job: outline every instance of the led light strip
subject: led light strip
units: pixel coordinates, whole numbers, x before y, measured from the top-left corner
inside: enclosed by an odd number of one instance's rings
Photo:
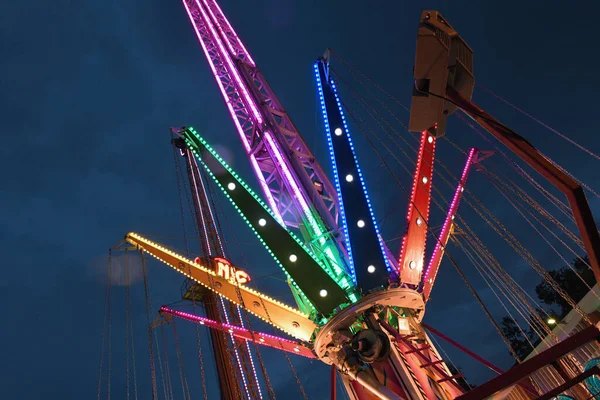
[[[310,358],[316,358],[311,348],[301,343],[284,338],[260,332],[252,331],[246,328],[225,323],[223,324],[207,318],[184,312],[168,308],[164,306],[160,308],[160,312],[179,317],[187,320],[193,322],[208,326],[215,329],[226,330],[237,338],[242,339],[248,342],[252,341],[259,344],[280,349],[299,355]],[[253,335],[256,340],[252,340]]]
[[[242,364],[237,347],[234,346],[235,357],[237,362],[248,398],[251,398],[246,377],[243,370]],[[204,237],[208,242],[208,235],[206,226],[204,213],[207,211],[203,209],[198,204],[198,208],[202,215],[201,217],[203,221],[202,226],[204,233]],[[193,186],[197,198],[199,198],[198,185],[195,174],[192,174]],[[195,156],[193,158],[193,153],[188,153],[190,156],[187,161],[191,167],[193,162],[197,171],[198,167]],[[225,254],[220,235],[217,234],[216,237],[220,251],[220,254]],[[225,317],[229,324],[229,318],[224,304],[223,297],[219,296]],[[247,351],[248,351],[250,364],[256,377],[254,362],[251,356],[250,348],[248,346]],[[199,183],[202,188],[203,193],[207,193],[203,180],[200,178]],[[212,221],[216,221],[211,207],[208,207],[208,211],[212,220]],[[256,381],[259,394],[262,400],[262,395],[258,381]],[[241,319],[240,306],[236,304],[235,308],[240,316]],[[211,249],[207,241],[207,249]],[[233,336],[230,334],[233,343],[234,339]],[[216,255],[212,253],[208,255]]]
[[[248,340],[245,341],[246,351],[248,352],[251,366],[254,377],[254,381],[256,385],[260,399],[263,399],[261,387],[259,382],[254,361],[252,354],[252,353]],[[244,325],[243,318],[241,312],[241,308],[240,306],[236,306],[236,308],[241,327],[245,329],[246,329]]]
[[[262,132],[268,148],[275,157],[283,171],[285,178],[292,189],[312,230],[317,237],[323,236],[323,232],[316,220],[291,172],[269,131]],[[195,0],[206,24],[210,30],[216,43],[220,50],[220,55],[224,58],[235,81],[239,90],[250,108],[259,126],[262,126],[264,120],[246,86],[241,78],[222,41],[215,30],[212,22],[200,4],[199,0]],[[250,154],[250,143],[241,130],[242,141],[247,145],[247,152],[251,157],[255,157]],[[273,198],[273,202],[269,201],[274,210],[278,210]],[[325,239],[321,237],[320,241],[321,245],[325,244]],[[268,192],[267,197],[271,193],[267,185],[266,187]],[[205,52],[209,61],[211,57]],[[334,265],[336,265],[335,258],[331,253],[334,260]],[[238,120],[233,113],[234,120]],[[261,171],[258,176],[263,176]],[[228,98],[225,93],[225,98]]]
[[[424,131],[421,135],[419,152],[417,162],[415,166],[415,173],[408,208],[406,233],[403,238],[398,265],[401,283],[407,284],[418,285],[421,281],[422,275],[424,268],[424,262],[430,204],[433,172],[433,166],[436,142],[434,137],[428,131]],[[418,209],[417,202],[420,207],[423,200],[427,201],[424,209]],[[413,213],[416,211],[418,215],[413,224]],[[414,258],[407,263],[407,254]],[[418,185],[425,185],[424,190]],[[412,242],[409,247],[409,240]]]
[[[307,314],[311,314],[316,309],[300,288],[291,277],[278,259],[273,253],[256,230],[225,189],[219,182],[213,173],[203,161],[199,155],[199,150],[194,142],[185,137],[186,143],[188,147],[194,154],[209,175],[215,182],[229,200],[239,214],[256,235],[261,243],[267,250],[279,266],[284,272],[288,280],[304,300],[309,309],[304,310]],[[237,175],[220,157],[192,128],[187,128],[188,131],[194,134],[197,139],[201,141],[202,144],[221,164],[255,199],[274,219],[275,217],[271,211]],[[284,224],[280,222],[281,226],[285,228]],[[292,233],[288,231],[292,237]]]
[[[321,246],[326,245],[325,233],[316,219],[312,210],[309,206],[283,158],[283,157],[278,151],[274,151],[274,154],[277,161],[281,166],[285,177],[291,186],[295,196],[298,201],[307,220],[314,234],[318,239]],[[336,275],[339,275],[343,272],[329,246],[327,246],[324,251],[332,263],[334,275],[330,274],[334,280],[338,280]],[[271,148],[276,149],[276,145],[270,131],[265,131],[265,137]]]
[[[217,72],[216,67],[202,38],[186,0],[183,1],[183,2],[190,20],[194,28],[194,30],[210,66],[231,116],[246,151],[249,156],[252,167],[259,182],[264,192],[268,202],[275,215],[277,220],[283,223],[283,219],[278,210],[276,202],[261,171],[255,156],[251,154],[251,146],[237,117],[236,113]],[[221,56],[226,57],[226,55],[221,54]],[[199,8],[200,6],[196,3]]]
[[[254,61],[237,34],[222,11],[220,7],[216,1],[211,1],[212,5],[214,5],[218,11],[220,15],[220,17],[224,20],[228,27],[230,32],[234,39],[242,50],[245,56],[252,66],[256,66]],[[212,15],[214,16],[212,11],[208,5],[208,1],[204,0],[205,4],[207,4]],[[233,53],[235,53],[235,51],[231,45],[229,46]],[[227,38],[227,35],[223,35]]]
[[[359,178],[363,192],[364,193],[373,226],[375,230],[380,247],[381,252],[388,272],[392,272],[392,269],[386,255],[385,246],[380,234],[380,233],[368,193],[366,186],[357,158],[355,149],[351,137],[344,113],[342,105],[337,92],[337,88],[332,78],[330,78],[330,85],[331,85],[346,134],[352,152],[355,165],[357,169]]]
[[[317,83],[319,98],[321,106],[329,149],[330,158],[332,163],[334,175],[334,180],[338,197],[338,207],[341,217],[345,243],[347,252],[351,278],[354,284],[356,284],[357,280],[355,272],[354,263],[347,222],[344,209],[344,205],[341,190],[339,177],[331,135],[330,127],[324,99],[322,83],[321,81],[317,63],[314,64],[314,69]]]
[[[439,236],[433,253],[430,262],[425,271],[422,279],[423,285],[423,295],[426,301],[430,293],[439,268],[440,263],[448,240],[453,223],[467,178],[471,166],[474,158],[478,152],[476,148],[471,148],[468,155],[466,164],[462,172],[461,178],[459,182],[450,205],[448,214],[446,218]]]
[[[325,233],[316,218],[306,199],[291,172],[278,145],[273,138],[270,131],[264,131],[265,146],[268,150],[277,160],[282,170],[284,177],[290,186],[314,235],[318,240],[321,246],[325,245],[326,241],[324,237]],[[225,61],[240,93],[251,110],[257,122],[257,126],[261,126],[264,120],[252,97],[249,93],[247,86],[243,81],[226,48],[214,27],[214,24],[222,35],[226,38],[221,26],[213,23],[198,0],[196,0],[197,9],[202,15],[204,22],[210,31],[219,50],[219,54]],[[251,154],[250,145],[240,126],[223,86],[219,79],[211,58],[198,31],[186,1],[184,0],[185,7],[194,26],[198,37],[225,99],[243,142],[254,169],[272,210],[277,216],[278,221],[283,222],[276,203],[253,154]],[[335,274],[340,275],[345,271],[340,267],[337,259],[328,245],[323,251],[330,260]],[[216,20],[215,15],[205,1],[207,10]],[[230,49],[232,44],[228,42]],[[230,27],[229,22],[225,21]]]
[[[230,329],[228,333],[230,337],[231,341],[233,345],[234,353],[237,364],[242,380],[248,399],[252,399],[251,398],[248,387],[247,379],[243,369],[237,346],[235,346],[235,337]],[[223,297],[219,295],[219,298],[227,325],[230,325],[229,317],[227,311]],[[238,304],[236,307],[240,307]]]
[[[200,143],[232,176],[273,218],[273,214],[259,197],[253,191],[210,146],[191,126],[186,128]],[[310,255],[313,260],[343,289],[350,289],[350,283],[346,281],[347,285],[340,284],[340,279],[328,268],[321,262],[311,249],[310,249],[292,232],[284,225],[281,225],[303,250]],[[201,159],[198,145],[188,137],[184,137],[188,146],[200,161],[205,168],[240,213],[240,214],[248,223],[252,227],[252,225],[238,207],[223,186],[221,185],[212,172]],[[255,233],[260,239],[258,232],[252,228]],[[261,237],[261,243],[267,246],[264,242]]]
[[[167,249],[159,244],[146,239],[135,233],[128,233],[125,240],[186,276],[236,304],[240,305],[239,295],[241,295],[247,310],[263,320],[290,335],[304,341],[309,341],[317,325],[309,319],[307,315],[296,309],[245,286],[238,286],[218,276],[215,272],[200,265],[182,256]]]

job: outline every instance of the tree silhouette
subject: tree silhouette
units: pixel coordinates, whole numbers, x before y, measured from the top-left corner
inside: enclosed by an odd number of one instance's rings
[[[582,278],[591,288],[596,282],[592,270],[588,267],[590,259],[586,256],[577,258],[572,262],[573,268],[577,273],[568,267],[563,267],[556,270],[548,271],[549,275],[558,283],[575,302],[579,302],[589,291],[588,287],[582,282]],[[560,317],[565,316],[571,309],[570,305],[545,281],[536,286],[536,293],[538,297],[544,304],[560,306]]]
[[[558,283],[575,302],[579,302],[589,291],[582,279],[591,287],[596,283],[594,275],[589,266],[589,260],[587,256],[576,258],[572,263],[574,271],[570,268],[565,266],[556,270],[548,271],[549,275]],[[501,320],[501,330],[520,359],[527,357],[533,349],[532,345],[536,346],[540,340],[538,333],[543,335],[546,329],[535,315],[528,315],[528,328],[521,326],[523,333],[517,323],[512,317],[506,316]],[[536,312],[543,322],[546,314],[555,315],[560,318],[564,317],[571,309],[570,305],[544,280],[535,287],[537,296],[541,302],[549,306],[557,306],[561,309],[559,314],[552,309],[546,313],[537,307]]]
[[[455,380],[458,384],[460,386],[467,391],[468,391],[476,387],[476,385],[471,384],[467,382],[463,375]],[[460,370],[460,368],[455,367],[451,362],[447,361],[446,362],[446,366],[447,364],[449,370],[453,376],[457,375],[462,374],[462,370]]]
[[[512,317],[504,316],[501,322],[501,328],[503,333],[509,342],[512,348],[521,360],[525,358],[533,349],[528,340],[531,332],[531,329],[524,331],[528,338],[525,337],[521,331],[516,321]]]

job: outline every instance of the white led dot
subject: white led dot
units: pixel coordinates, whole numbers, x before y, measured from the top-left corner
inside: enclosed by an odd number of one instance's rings
[[[417,264],[413,261],[410,261],[409,264],[409,268],[411,269],[415,269],[416,265]]]
[[[236,187],[235,183],[231,182],[229,184],[228,182],[227,188],[231,191],[233,191]]]
[[[423,221],[422,220],[421,218],[417,218],[416,221],[417,226],[421,226]]]
[[[296,262],[297,260],[297,256],[295,254],[291,254],[289,257],[289,260],[292,262]]]
[[[347,174],[345,178],[347,182],[352,182],[353,180],[354,179],[352,174]]]
[[[335,129],[334,132],[336,136],[341,136],[343,132],[341,128],[340,129],[339,127]]]
[[[461,192],[464,192],[464,187],[461,187]]]
[[[428,136],[428,143],[432,143],[433,141],[433,137],[432,136]]]
[[[264,218],[260,218],[262,219],[259,219],[258,224],[261,226],[265,226],[267,222]]]
[[[422,181],[425,185],[428,181],[428,178],[425,176],[422,177]]]
[[[367,271],[370,273],[374,273],[375,271],[375,267],[374,265],[370,265],[367,267]]]
[[[365,222],[363,220],[359,220],[357,221],[357,225],[359,228],[363,228],[365,226]]]
[[[319,295],[322,297],[326,297],[327,295],[327,291],[325,289],[321,289],[323,290],[320,290]]]
[[[455,218],[454,214],[453,216],[452,214],[451,219],[454,220]]]

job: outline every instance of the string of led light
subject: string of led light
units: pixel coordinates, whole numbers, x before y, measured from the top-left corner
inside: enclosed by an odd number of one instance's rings
[[[380,125],[382,124],[379,124],[382,128],[384,131],[385,132],[387,133],[387,130]],[[447,172],[451,174],[450,171],[449,172],[447,168],[445,168]],[[375,118],[373,118],[377,121],[379,121],[379,119]],[[387,125],[391,127],[389,124]],[[363,105],[364,107],[364,102]]]
[[[182,195],[182,187],[185,194],[190,214],[192,211],[191,200],[186,186],[182,186],[183,175],[177,155],[177,148],[173,145],[173,156],[175,168],[177,185],[182,224],[186,254],[189,258],[189,249],[186,226]],[[204,399],[207,400],[208,398],[204,365],[199,327],[195,325],[195,332],[197,347],[200,370],[201,381]],[[196,306],[195,297],[192,295],[192,306],[195,313],[196,311]],[[195,226],[196,236],[198,236],[198,240],[202,240],[199,235],[198,228],[195,224],[191,224]],[[175,139],[173,134],[171,131],[171,140]]]
[[[251,326],[250,320],[248,316],[248,312],[245,305],[240,292],[238,295],[247,319],[248,325],[248,329],[251,335],[254,346],[260,361],[263,374],[267,383],[269,387],[269,394],[273,393],[274,398],[274,392],[271,386],[267,372],[266,368],[262,362],[259,350],[255,343],[256,343],[255,334]],[[224,213],[225,220],[232,235],[233,239],[236,244],[236,248],[240,249],[238,240],[235,231],[232,227],[228,217]],[[302,393],[305,394],[304,389],[300,381],[297,377],[297,373],[291,362],[288,358],[288,362],[291,368],[292,374],[297,378],[296,381],[299,386]],[[248,267],[246,259],[244,253],[240,250],[239,253],[242,260],[242,266],[247,269]],[[270,321],[270,316],[263,302],[263,307],[266,314]],[[239,287],[236,286],[236,288],[239,293]],[[286,353],[286,358],[289,356]],[[247,341],[245,345],[248,345]]]

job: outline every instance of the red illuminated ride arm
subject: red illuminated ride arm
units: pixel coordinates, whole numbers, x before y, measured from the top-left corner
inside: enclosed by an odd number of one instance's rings
[[[407,217],[407,232],[403,239],[398,266],[400,273],[400,284],[419,285],[423,269],[431,192],[431,182],[432,178],[435,147],[435,138],[425,130],[422,134],[418,159],[416,166],[410,202]]]
[[[478,150],[473,147],[469,152],[465,166],[460,180],[451,203],[450,208],[443,226],[438,238],[436,245],[429,264],[423,276],[423,295],[424,301],[428,300],[447,244],[454,224],[454,220],[470,168],[475,161]]]

